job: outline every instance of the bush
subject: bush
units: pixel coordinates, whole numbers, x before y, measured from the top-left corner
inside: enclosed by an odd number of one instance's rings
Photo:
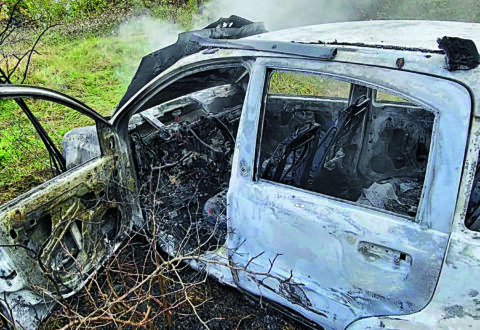
[[[196,13],[198,9],[198,0],[19,0],[4,0],[0,2],[0,20],[6,20],[16,4],[23,20],[30,22],[47,19],[53,23],[69,23],[83,20],[94,17],[113,10],[136,8],[141,11],[148,10],[152,16],[165,19],[179,20],[183,23],[188,25],[191,18],[191,14]]]

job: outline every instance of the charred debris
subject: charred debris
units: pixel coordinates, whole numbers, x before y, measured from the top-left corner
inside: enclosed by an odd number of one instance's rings
[[[433,114],[408,102],[382,103],[374,102],[376,90],[353,84],[350,94],[350,101],[337,99],[325,99],[320,102],[312,98],[294,99],[285,98],[280,95],[269,95],[267,99],[263,131],[262,146],[259,163],[261,178],[361,204],[390,211],[411,218],[416,215],[423,185],[431,139],[434,118]],[[283,109],[280,113],[275,109]]]
[[[224,244],[227,232],[226,219],[226,193],[230,176],[234,147],[248,76],[247,71],[243,68],[232,68],[190,77],[184,83],[192,88],[196,83],[204,87],[210,83],[237,81],[237,83],[211,87],[173,100],[142,112],[132,117],[129,126],[130,136],[132,141],[141,189],[141,197],[144,207],[144,218],[149,219],[154,218],[164,246],[170,251],[182,248],[184,252],[202,252],[215,250]],[[161,93],[168,95],[171,91]],[[158,100],[152,100],[156,105]]]

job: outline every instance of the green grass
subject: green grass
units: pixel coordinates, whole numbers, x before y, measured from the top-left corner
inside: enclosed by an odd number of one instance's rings
[[[93,7],[78,8],[68,17],[62,18],[58,11],[51,11],[58,16],[53,17],[54,21],[61,21],[63,25],[50,30],[36,49],[40,53],[33,58],[26,84],[47,87],[64,93],[79,99],[104,116],[110,116],[125,92],[142,58],[151,51],[148,37],[141,30],[119,34],[114,33],[115,28],[126,14],[125,8],[130,8],[136,16],[148,10],[150,16],[175,22],[186,29],[191,28],[192,17],[198,10],[198,4],[196,0],[179,1],[174,5],[166,1],[137,1],[133,0],[119,7],[110,6],[116,1],[105,1],[100,12],[89,12]],[[12,99],[0,102],[0,205],[50,178],[48,155],[32,126]],[[29,103],[31,109],[43,125],[60,150],[62,138],[65,133],[74,128],[93,124],[92,120],[74,111],[51,102],[37,101]],[[55,5],[43,0],[36,7],[24,13],[31,15],[38,6]],[[93,4],[103,0],[90,0],[85,2]],[[0,64],[5,68],[7,62],[3,61]],[[27,6],[35,2],[26,1]],[[18,76],[13,81],[20,81]]]
[[[348,99],[350,88],[349,83],[322,77],[317,75],[300,73],[290,73],[277,71],[272,74],[270,81],[270,85],[269,94],[280,94],[306,96],[312,96],[335,97]]]
[[[100,37],[92,35],[75,40],[64,39],[52,45],[42,45],[39,49],[40,55],[36,57],[27,83],[51,88],[63,92],[81,100],[104,116],[110,115],[126,90],[140,60],[144,56],[146,51],[143,45],[146,41],[144,36],[133,36],[128,39],[114,36]]]
[[[60,36],[46,44],[41,44],[38,50],[40,54],[35,57],[26,83],[51,88],[75,97],[84,102],[104,116],[110,116],[126,90],[140,60],[145,54],[146,37],[141,35],[100,37],[88,34],[74,40]],[[13,100],[5,100],[1,103],[0,120],[0,204],[24,192],[50,178],[48,156],[41,142],[37,137],[32,126]],[[27,103],[61,150],[61,141],[64,134],[74,128],[93,124],[92,120],[68,108],[51,102],[31,100]]]
[[[7,200],[30,188],[34,187],[50,177],[48,169],[49,160],[42,143],[38,138],[34,129],[26,117],[20,110],[13,100],[2,100],[0,103],[2,110],[2,115],[0,119],[0,190],[2,193],[0,196],[0,201]],[[58,118],[65,117],[65,113],[56,107],[51,107],[47,104],[40,112],[36,111],[39,107],[40,102],[29,102],[29,106],[37,114],[54,141],[59,142],[59,134],[63,134],[63,128],[55,129],[56,124],[65,121]],[[45,120],[49,113],[50,107],[52,111],[55,111],[55,115]]]
[[[50,30],[36,49],[38,53],[33,58],[25,84],[47,87],[64,93],[79,99],[104,116],[110,116],[125,92],[143,56],[152,51],[149,38],[142,29],[119,34],[115,32],[115,27],[121,22],[126,5],[118,8],[109,13],[107,9],[90,17],[88,10],[77,10],[75,16],[63,18],[63,25]],[[0,205],[50,178],[48,154],[29,121],[13,100],[0,101]],[[60,150],[63,135],[74,128],[93,124],[92,120],[74,111],[51,102],[38,101],[29,103],[33,112],[40,121]],[[166,1],[146,1],[131,1],[131,8],[136,16],[148,9],[150,16],[169,20],[186,29],[191,27],[192,17],[198,10],[197,0],[178,1],[175,6]],[[3,61],[0,64],[5,68],[7,62]],[[20,81],[18,75],[13,81]],[[91,4],[102,0],[92,0]],[[28,41],[23,48],[28,49]]]

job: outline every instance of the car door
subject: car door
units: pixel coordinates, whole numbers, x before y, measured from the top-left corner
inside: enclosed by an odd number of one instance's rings
[[[13,320],[15,326],[29,328],[34,327],[45,317],[53,302],[74,295],[101,265],[103,260],[114,252],[130,224],[135,206],[131,194],[135,188],[132,184],[132,177],[128,168],[128,159],[122,151],[126,143],[120,139],[109,122],[84,104],[63,94],[46,89],[26,86],[2,85],[0,89],[0,99],[16,98],[15,100],[41,99],[70,108],[68,112],[88,117],[95,121],[100,149],[100,155],[58,175],[5,204],[0,207],[0,273],[1,308],[4,315]],[[80,149],[82,141],[78,141]]]
[[[251,80],[266,83],[249,88],[240,124],[227,199],[228,203],[229,230],[227,246],[237,285],[246,290],[268,298],[298,312],[328,328],[343,328],[356,319],[376,315],[397,315],[415,312],[427,305],[435,289],[446,248],[457,195],[465,151],[471,107],[468,91],[457,83],[412,73],[345,63],[258,59]],[[312,154],[311,163],[296,165],[294,150],[288,156],[276,155],[274,150],[293,150],[300,145],[305,147],[317,139],[319,147],[332,136],[330,131],[325,132],[321,127],[332,127],[333,123],[344,126],[349,119],[350,125],[338,139],[357,139],[361,145],[350,144],[342,149],[327,148],[332,154],[323,158],[320,183],[328,182],[329,186],[315,190],[317,152]],[[287,111],[286,104],[301,97],[284,94],[311,79],[321,79],[333,79],[335,88],[341,82],[353,86],[344,100],[332,98],[328,106],[322,102],[322,111],[330,111],[330,117],[312,115],[307,112],[319,108],[315,97],[308,96]],[[376,202],[379,196],[390,196],[389,203],[407,189],[406,181],[392,183],[391,173],[402,173],[402,178],[422,169],[423,176],[418,194],[418,207],[413,214],[380,207]],[[374,103],[375,94],[387,91],[410,102],[383,105]],[[286,78],[276,95],[270,95],[273,77],[283,70],[289,75],[302,75],[297,79]],[[283,181],[261,174],[276,158],[281,165]],[[339,193],[330,188],[342,181],[334,174],[336,170],[360,172],[359,177],[345,177],[343,190]],[[272,148],[269,159],[260,158],[266,140],[275,140],[278,134],[283,147]],[[295,120],[313,118],[308,125],[281,135],[291,122],[292,113],[297,113]],[[371,177],[370,184],[358,187],[356,197],[346,197],[359,178]],[[308,167],[311,173],[302,184],[302,178],[291,173]],[[339,116],[340,111],[333,110],[335,102],[343,102],[348,117]],[[278,116],[267,117],[265,110],[270,104]],[[356,123],[351,119],[366,110],[366,115]],[[275,123],[265,139],[267,121]],[[378,141],[387,141],[389,146],[382,149],[378,147]],[[405,111],[402,120],[395,118],[401,108]],[[407,141],[415,140],[415,149],[408,148]],[[406,201],[397,199],[396,206],[406,205]],[[417,112],[415,120],[407,118]]]

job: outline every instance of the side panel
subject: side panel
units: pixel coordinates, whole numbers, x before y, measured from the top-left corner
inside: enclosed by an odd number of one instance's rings
[[[303,62],[296,67],[289,61],[275,60],[268,64],[274,67],[288,69],[300,68],[329,73],[369,84],[380,85],[395,94],[412,97],[425,108],[438,110],[422,200],[415,222],[392,214],[365,208],[343,201],[279,184],[254,180],[255,153],[263,87],[259,83],[265,81],[265,60],[259,60],[253,74],[258,84],[249,90],[241,121],[228,196],[229,232],[227,243],[232,264],[248,270],[234,273],[238,286],[281,303],[330,328],[343,328],[356,319],[370,315],[405,314],[420,310],[428,303],[435,289],[447,243],[449,230],[453,215],[465,151],[470,113],[470,102],[468,92],[460,86],[438,79],[397,71],[337,63]],[[459,132],[454,137],[451,131]]]

